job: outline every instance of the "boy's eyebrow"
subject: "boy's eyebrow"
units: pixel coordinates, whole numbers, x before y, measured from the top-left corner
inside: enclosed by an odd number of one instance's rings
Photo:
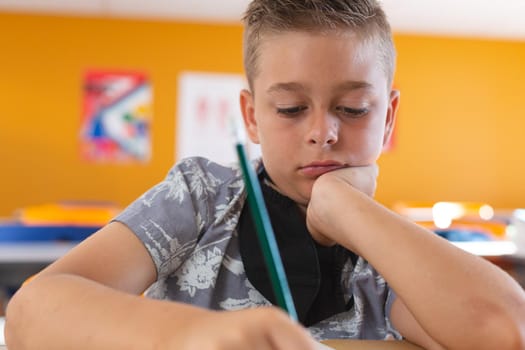
[[[364,89],[364,90],[368,90],[373,88],[373,85],[365,81],[347,81],[337,86],[336,90],[339,91],[348,91]]]
[[[303,84],[295,82],[288,82],[286,83],[278,83],[271,86],[267,89],[267,93],[277,92],[282,91],[303,91],[308,90]],[[334,89],[337,91],[350,91],[363,89],[365,90],[372,89],[373,85],[365,81],[345,81],[339,85]]]
[[[281,91],[302,91],[306,90],[305,86],[299,83],[295,82],[290,82],[286,83],[278,83],[271,86],[267,89],[267,93],[269,93]]]

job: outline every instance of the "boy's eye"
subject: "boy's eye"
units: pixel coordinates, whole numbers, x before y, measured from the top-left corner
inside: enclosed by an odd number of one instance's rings
[[[350,117],[353,118],[357,118],[365,115],[369,112],[367,108],[353,108],[342,106],[338,106],[337,108],[336,106],[336,111],[340,113],[344,116]]]
[[[307,107],[305,106],[296,106],[292,107],[282,108],[277,108],[277,113],[280,114],[287,116],[295,116],[299,114],[303,111],[307,109]]]

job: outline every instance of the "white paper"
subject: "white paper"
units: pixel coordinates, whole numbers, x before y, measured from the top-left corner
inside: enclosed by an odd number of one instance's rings
[[[186,72],[179,77],[178,88],[178,107],[176,127],[176,160],[191,156],[202,156],[222,164],[228,164],[237,162],[237,157],[235,151],[235,142],[231,127],[230,119],[234,119],[237,124],[242,124],[242,116],[239,101],[240,91],[246,87],[245,78],[239,74],[221,74]],[[258,146],[248,142],[246,151],[252,159],[260,154]]]
[[[324,344],[318,342],[317,344],[316,342],[316,349],[319,350],[335,350],[335,349]]]

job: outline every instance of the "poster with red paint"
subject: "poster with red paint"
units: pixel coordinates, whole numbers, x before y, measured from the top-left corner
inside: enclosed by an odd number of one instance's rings
[[[87,72],[84,77],[83,96],[83,105],[80,148],[83,159],[94,162],[109,163],[121,163],[146,162],[150,159],[151,153],[150,126],[152,115],[152,91],[147,75],[139,72],[107,71],[92,70]]]
[[[242,128],[242,116],[240,111],[239,98],[240,92],[246,85],[244,76],[235,74],[224,74],[185,72],[179,76],[178,91],[178,106],[176,128],[176,160],[191,156],[202,156],[223,164],[229,164],[237,161],[231,127],[232,120]],[[258,146],[248,142],[247,149],[251,159],[261,154]]]

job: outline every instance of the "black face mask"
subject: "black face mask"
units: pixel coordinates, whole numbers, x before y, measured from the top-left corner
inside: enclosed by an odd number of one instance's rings
[[[307,230],[305,216],[291,199],[280,194],[265,182],[271,181],[263,168],[259,175],[259,179],[264,198],[269,214],[299,320],[303,325],[308,326],[312,325],[335,314],[348,310],[353,306],[353,298],[345,304],[341,283],[341,270],[348,258],[353,258],[354,265],[357,258],[354,254],[339,246],[325,247],[318,245]],[[247,277],[254,287],[275,306],[276,301],[269,276],[255,230],[248,203],[246,202],[241,214],[238,227],[240,250]]]

